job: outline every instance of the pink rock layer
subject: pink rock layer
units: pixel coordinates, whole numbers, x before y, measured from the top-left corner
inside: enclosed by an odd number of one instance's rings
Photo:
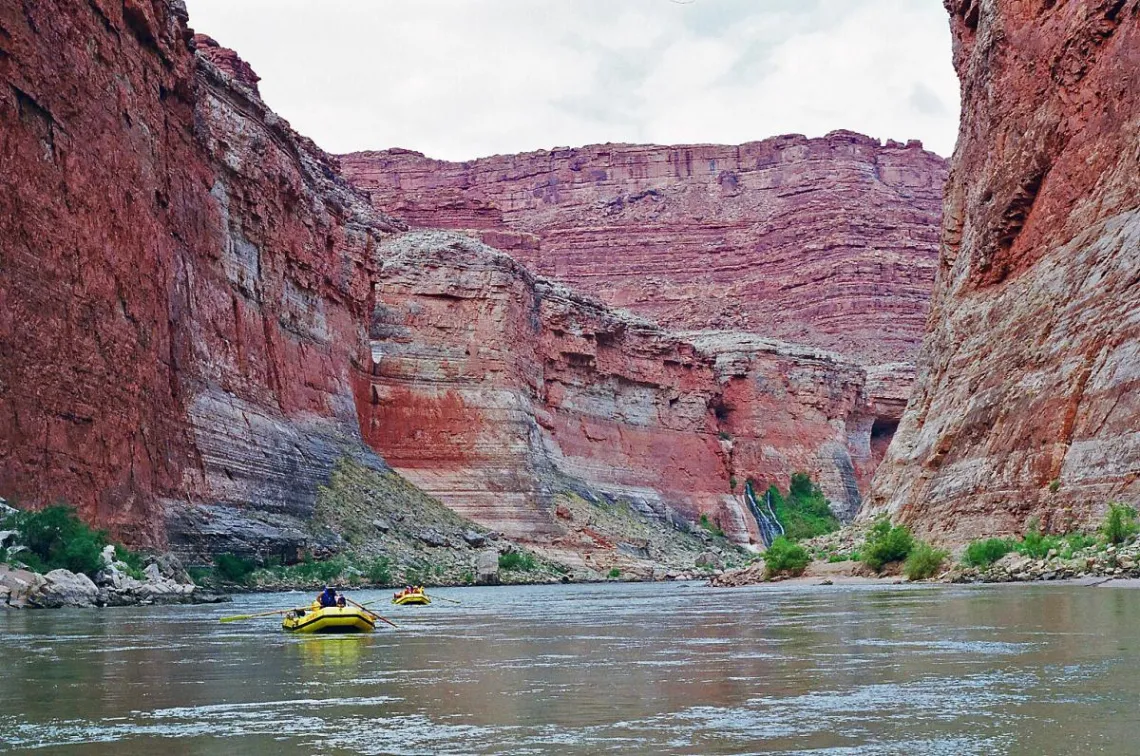
[[[739,333],[713,332],[677,334],[533,276],[512,258],[458,233],[416,232],[388,241],[380,251],[383,262],[375,288],[370,386],[360,408],[364,437],[404,476],[462,513],[515,537],[541,543],[558,535],[553,516],[557,494],[567,491],[624,499],[646,514],[674,521],[694,521],[706,513],[737,541],[756,540],[756,523],[741,497],[746,479],[786,484],[793,471],[806,470],[816,475],[843,515],[852,515],[860,503],[859,487],[867,482],[901,413],[913,371],[905,363],[871,371],[831,353]]]
[[[936,259],[945,161],[916,142],[883,144],[859,134],[839,131],[817,140],[791,135],[735,146],[703,145],[665,146],[612,144],[486,158],[460,163],[432,160],[403,149],[341,156],[344,175],[370,194],[375,207],[403,218],[415,227],[471,230],[485,243],[508,252],[531,270],[675,329],[732,329],[841,352],[871,364],[913,359],[923,333]]]
[[[1034,516],[1048,529],[1061,530],[1095,524],[1112,498],[1135,503],[1140,491],[1140,246],[1140,1],[1100,0],[1081,3],[986,3],[975,0],[950,0],[955,65],[961,79],[964,114],[947,190],[939,273],[916,391],[887,458],[875,478],[873,514],[884,510],[943,541],[961,541],[977,535],[1021,532]]]

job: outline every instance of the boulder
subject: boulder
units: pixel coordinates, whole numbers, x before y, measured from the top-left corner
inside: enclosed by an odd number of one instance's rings
[[[481,547],[485,544],[487,539],[481,534],[473,530],[468,529],[464,532],[463,537],[466,542],[472,547],[477,548]]]
[[[28,604],[29,596],[39,590],[45,580],[41,575],[25,570],[14,569],[6,565],[0,565],[0,588],[8,590],[5,600],[8,606],[21,607]]]
[[[713,552],[706,551],[697,556],[694,562],[695,566],[702,568],[710,567],[714,569],[723,569],[723,564],[719,556]]]
[[[180,584],[189,584],[194,583],[180,560],[172,553],[160,554],[153,563],[158,567],[159,574],[163,577]]]
[[[499,553],[497,549],[487,549],[479,553],[476,563],[476,569],[475,582],[479,585],[496,585],[500,582],[499,577]]]
[[[418,536],[419,540],[429,546],[436,547],[444,547],[450,545],[448,539],[436,530],[432,529],[428,529],[420,532]]]
[[[386,520],[378,518],[373,520],[371,524],[377,530],[382,533],[387,533],[391,528],[391,524]]]
[[[49,571],[44,577],[44,583],[33,593],[29,596],[28,603],[35,606],[48,608],[71,607],[92,607],[98,602],[99,589],[91,579],[82,573],[76,573],[63,569]]]

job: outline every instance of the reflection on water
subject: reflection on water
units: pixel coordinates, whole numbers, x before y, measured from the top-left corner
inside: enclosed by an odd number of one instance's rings
[[[1140,679],[1134,674],[1140,649],[1140,592],[1061,586],[963,588],[811,587],[710,590],[695,585],[609,585],[440,590],[463,603],[385,609],[401,627],[365,636],[289,636],[274,618],[221,625],[218,616],[290,604],[290,597],[257,594],[231,606],[0,613],[4,673],[0,678],[0,752],[46,747],[53,753],[281,753],[286,747],[304,753],[662,753],[967,754],[1140,752]],[[361,591],[360,601],[384,596]]]

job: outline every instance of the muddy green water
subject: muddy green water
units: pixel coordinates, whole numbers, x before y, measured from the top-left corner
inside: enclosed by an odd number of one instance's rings
[[[400,628],[365,636],[285,636],[273,619],[221,625],[218,616],[290,605],[298,596],[260,594],[223,606],[0,613],[0,751],[112,754],[513,753],[1140,754],[1140,591],[1064,586],[1013,586],[976,588],[810,587],[713,590],[694,585],[610,585],[438,590],[463,603],[387,609]]]

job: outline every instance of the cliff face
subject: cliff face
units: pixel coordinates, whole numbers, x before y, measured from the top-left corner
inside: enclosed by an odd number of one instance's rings
[[[1058,530],[1099,520],[1108,500],[1140,496],[1140,288],[1136,285],[1140,255],[1140,1],[1105,0],[1083,3],[993,3],[953,0],[948,3],[955,40],[955,64],[962,82],[963,119],[947,191],[939,272],[917,388],[889,454],[876,477],[874,511],[888,511],[945,540],[962,540],[977,534],[1021,531],[1031,516]]]
[[[338,175],[336,163],[268,110],[257,94],[257,76],[236,54],[190,32],[178,0],[94,0],[82,5],[48,2],[0,7],[0,493],[29,505],[69,500],[90,520],[134,544],[170,546],[193,556],[220,551],[295,554],[339,545],[311,528],[318,490],[338,468],[386,473],[377,449],[408,477],[455,508],[518,538],[567,551],[692,558],[663,524],[695,520],[707,512],[737,541],[757,535],[740,492],[746,478],[784,483],[794,470],[814,472],[842,513],[851,513],[899,418],[911,372],[904,363],[869,367],[824,349],[715,329],[674,333],[537,277],[517,262],[461,234],[406,232],[404,223],[378,212]],[[821,140],[784,139],[740,149],[735,163],[715,148],[691,148],[700,159],[681,176],[675,153],[669,189],[654,151],[611,157],[615,179],[594,178],[561,198],[520,200],[518,218],[548,216],[564,253],[580,249],[601,271],[626,232],[632,249],[648,242],[641,200],[662,201],[659,246],[646,260],[667,271],[656,253],[676,240],[685,253],[707,248],[697,221],[682,219],[704,207],[727,238],[757,230],[742,214],[766,208],[760,225],[778,223],[795,195],[866,193],[866,203],[913,201],[917,220],[933,173],[912,174],[907,166],[938,163],[915,146],[880,148],[862,137],[840,134]],[[921,269],[921,244],[887,218],[898,245],[879,252],[859,247],[859,260],[892,259],[900,276]],[[834,313],[809,308],[781,323],[829,342]],[[857,334],[844,344],[877,359],[905,348],[905,327],[896,342]],[[587,245],[601,192],[618,192],[617,220],[598,226],[602,246]],[[522,232],[505,223],[487,230],[517,253],[530,237],[546,245],[541,224]],[[732,277],[725,270],[691,284],[695,302]],[[796,207],[833,218],[836,208],[801,199]],[[693,312],[674,321],[705,325],[720,318]],[[723,161],[713,198],[706,161]],[[833,165],[836,187],[820,186],[821,164]],[[797,189],[742,192],[767,182]]]
[[[400,149],[342,156],[344,175],[371,195],[374,205],[419,227],[474,230],[484,242],[508,252],[531,270],[676,329],[736,329],[844,353],[870,364],[912,359],[922,336],[934,271],[945,161],[916,144],[886,144],[849,132],[835,132],[820,140],[789,135],[738,146],[686,145],[673,147],[610,144],[449,163]]]
[[[794,470],[815,472],[844,515],[859,505],[859,484],[866,481],[883,451],[877,440],[892,431],[906,399],[898,391],[913,377],[905,364],[870,372],[834,354],[739,333],[711,332],[676,334],[535,277],[508,256],[457,233],[414,232],[384,244],[375,292],[370,389],[360,408],[364,437],[410,480],[473,519],[534,542],[557,545],[569,535],[558,504],[568,494],[592,500],[624,500],[635,509],[664,521],[695,521],[705,512],[739,542],[756,538],[756,524],[741,498],[745,479],[786,482]]]
[[[366,360],[374,249],[382,233],[402,226],[377,214],[336,177],[329,159],[264,107],[241,60],[204,39],[205,56],[196,57],[181,3],[152,0],[7,4],[0,7],[0,400],[0,491],[29,505],[67,499],[87,517],[134,543],[162,545],[169,538],[191,550],[207,540],[221,549],[301,543],[317,488],[341,456],[355,456],[378,468],[383,464],[361,444],[354,403],[352,365]]]

